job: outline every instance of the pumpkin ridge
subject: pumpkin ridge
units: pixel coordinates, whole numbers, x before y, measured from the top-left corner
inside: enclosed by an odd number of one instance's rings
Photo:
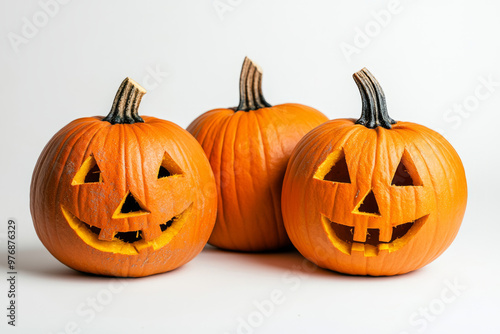
[[[109,147],[109,141],[112,141],[111,135],[114,134],[112,130],[111,124],[108,125],[107,123],[100,121],[102,122],[98,122],[101,126],[104,125],[107,130],[104,135],[102,139],[103,147]],[[79,208],[81,202],[79,198]],[[116,145],[117,149],[119,146],[120,145]],[[78,212],[78,215],[80,215],[80,212]],[[117,128],[115,127],[114,127],[115,129]],[[118,163],[120,162],[115,162]]]
[[[330,142],[327,144],[322,144],[318,137],[323,136],[328,138],[332,137],[331,132],[337,132],[338,126],[334,126],[330,121],[328,125],[329,127],[328,132],[322,133],[319,131],[312,131],[307,135],[308,137],[303,139],[302,143],[311,141],[316,144],[313,148],[308,145],[299,148],[300,150],[295,149],[294,152],[298,152],[290,160],[295,159],[295,156],[302,154],[303,150],[312,151],[327,151],[327,147],[343,148],[344,144],[351,139],[352,136],[361,134],[358,129],[346,126],[340,126],[338,137],[335,142]],[[306,228],[307,238],[311,244],[315,244],[316,240],[312,236],[313,231]],[[305,203],[306,206],[303,211],[308,211],[307,205],[310,201],[304,200],[307,194],[304,192],[301,196],[301,201]],[[339,194],[337,185],[331,197],[332,197],[336,203]],[[327,152],[325,156],[321,161],[313,170],[313,174],[317,169],[326,159],[329,154]],[[317,257],[317,251],[315,248],[314,252]],[[333,211],[328,213],[331,217]],[[332,260],[337,261],[337,258]],[[340,131],[344,131],[341,134]]]
[[[77,172],[81,167],[81,166],[87,157],[91,154],[93,154],[93,152],[89,152],[89,148],[90,148],[93,141],[96,137],[97,135],[103,128],[100,122],[95,122],[95,124],[92,128],[86,129],[84,129],[84,132],[87,133],[94,127],[98,128],[97,129],[92,135],[90,139],[86,145],[84,154],[82,155],[82,159],[78,163]],[[80,214],[79,209],[82,204],[82,200],[80,194],[80,187],[75,187],[76,189],[76,196],[78,204],[77,212],[78,216]],[[73,147],[75,147],[80,140],[82,140],[81,137],[74,143]],[[68,156],[69,157],[71,156],[71,152]],[[82,123],[82,129],[84,125]],[[91,126],[93,125],[88,125]],[[94,158],[95,160],[95,155]]]
[[[60,130],[50,139],[48,144],[44,148],[40,156],[37,161],[36,165],[44,165],[45,168],[36,168],[32,177],[32,182],[30,188],[31,193],[40,192],[41,190],[42,178],[41,174],[45,171],[47,177],[52,175],[56,166],[54,157],[50,163],[51,170],[47,171],[45,164],[49,157],[53,157],[55,155],[51,151],[56,151],[56,157],[60,155],[61,149],[58,145],[54,145],[65,138],[65,132],[66,128],[73,133],[77,131],[78,125],[76,122],[71,122]],[[45,229],[42,231],[40,224],[35,224],[35,233],[44,235],[45,239],[47,243],[52,243],[52,241],[49,237],[48,226],[44,225]],[[40,201],[33,200],[33,196],[30,196],[30,209],[32,214],[37,211],[39,206],[41,206]],[[40,209],[42,210],[44,216],[47,214],[45,208]]]
[[[216,137],[220,138],[219,142],[220,148],[212,151],[208,161],[212,161],[213,154],[218,154],[219,160],[219,165],[216,180],[218,179],[218,183],[219,187],[223,184],[223,163],[224,141],[231,118],[232,117],[228,117],[222,121],[221,126]],[[218,201],[218,208],[217,215],[219,218],[219,213],[222,217],[222,224],[220,219],[218,219],[214,229],[222,229],[224,234],[226,235],[225,239],[232,240],[227,224],[227,212],[222,205],[224,201],[224,194],[221,188],[219,193],[220,197],[220,201]]]
[[[429,148],[430,146],[435,156],[438,149],[440,154],[448,156],[454,162],[453,156],[448,149],[445,148],[447,141],[445,141],[440,147],[436,147],[436,145],[431,145],[427,136],[424,136],[417,132],[418,136],[426,143]],[[452,178],[453,176],[453,182],[450,181],[449,175],[445,172],[448,166],[444,166],[441,159],[437,159],[442,170],[444,175],[446,173],[447,188],[452,188],[451,185],[454,184],[458,184],[457,177],[453,172]],[[445,240],[449,240],[450,238],[454,238],[456,236],[450,236],[450,230],[446,230]],[[431,172],[430,174],[431,182],[433,182],[433,187],[435,187],[435,183],[433,179]],[[438,207],[437,198],[436,200],[436,207]],[[447,151],[442,152],[444,147]],[[436,254],[435,257],[439,256],[439,254]],[[427,168],[427,163],[426,166]],[[460,166],[455,166],[458,167]]]
[[[84,124],[78,124],[75,130],[68,135],[64,133],[64,142],[56,145],[59,149],[57,154],[54,160],[59,161],[60,157],[66,150],[67,145],[70,145],[70,141],[74,140],[71,145],[71,147],[67,152],[64,160],[67,160],[71,155],[75,149],[76,144],[87,132]],[[57,206],[57,199],[59,196],[61,189],[61,183],[57,182],[53,198],[52,197],[53,202],[52,205]],[[59,180],[65,169],[61,168],[60,171],[55,175],[54,175],[56,164],[54,164],[51,170],[48,174],[52,179],[55,178]],[[56,232],[58,244],[62,246],[61,236]],[[98,123],[96,123],[95,127],[98,127]],[[47,224],[45,228],[48,228]]]
[[[427,148],[432,150],[435,157],[436,155],[436,148],[429,142],[427,137],[423,135],[410,126],[404,128],[409,131],[414,133],[417,138],[426,144]],[[432,256],[429,254],[430,250],[429,248],[426,248],[425,253],[417,263],[417,267],[421,267],[426,260],[426,259],[430,257],[434,259],[440,255],[437,253]],[[433,176],[433,174],[430,169],[427,163],[424,163],[428,173],[431,184],[433,189],[436,189],[437,185],[436,181]],[[421,148],[417,145],[413,145],[414,149],[416,149],[422,157],[424,156]],[[439,206],[439,202],[437,197],[433,196],[434,200],[434,204],[437,209]],[[436,159],[439,163],[440,168],[444,173],[445,169],[440,159]],[[436,235],[437,224],[434,228],[433,235]],[[448,188],[450,188],[449,178],[447,180],[448,184]],[[434,214],[437,215],[436,220],[439,216],[438,211]],[[446,240],[448,240],[448,236],[445,237]],[[446,231],[447,235],[448,235],[449,231]],[[428,128],[422,127],[426,130]],[[442,249],[441,253],[444,251]],[[424,159],[421,160],[425,161]]]
[[[435,258],[444,251],[444,249],[440,251],[436,249],[434,256],[430,256],[430,249],[426,248],[425,252],[425,256],[420,257],[422,258],[418,262],[418,267],[421,267],[426,260],[425,259],[430,257]],[[429,178],[431,182],[433,189],[437,189],[437,186],[431,171],[427,163],[424,163],[428,171]],[[427,148],[429,148],[435,153],[434,145],[430,144],[424,137],[424,141],[426,144]],[[436,209],[437,208],[439,208],[439,201],[437,197],[433,196]],[[439,162],[440,170],[445,171],[446,170],[438,158]],[[415,149],[422,155],[421,149],[415,144]],[[433,235],[436,236],[437,224],[434,228]],[[437,210],[436,210],[435,215],[437,216],[436,219],[439,219],[439,214]],[[445,237],[446,241],[444,243],[449,239]],[[447,230],[446,234],[450,233]],[[415,131],[414,130],[410,128],[411,131]],[[433,241],[435,242],[435,236]]]
[[[363,129],[354,133],[346,142],[363,142],[361,149],[360,147],[360,152],[370,152],[370,156],[366,155],[366,159],[370,159],[370,163],[368,165],[372,167],[367,171],[358,167],[361,166],[360,161],[361,156],[356,156],[356,167],[357,165],[356,176],[351,184],[351,185],[356,187],[358,191],[359,197],[354,196],[347,210],[343,212],[344,216],[351,220],[356,219],[351,216],[358,210],[358,205],[361,206],[368,195],[373,194],[374,186],[374,171],[376,170],[375,166],[377,159],[378,148],[377,148],[379,140],[378,132],[370,131]],[[367,216],[366,218],[360,219],[358,231],[362,228],[363,235],[366,235],[370,221],[371,216]],[[366,181],[365,184],[360,184],[359,180]],[[375,146],[375,150],[369,148]]]
[[[85,123],[78,123],[74,131],[70,133],[66,133],[63,137],[64,137],[64,142],[58,144],[59,149],[58,153],[55,157],[54,161],[58,161],[68,145],[72,146],[70,150],[66,153],[68,158],[72,156],[75,147],[85,135],[89,133],[92,129],[96,128],[95,132],[91,136],[92,139],[100,129],[99,124],[96,122],[89,124],[90,128],[87,129]],[[78,161],[78,165],[75,167],[76,173],[85,159],[83,156],[82,161]],[[55,163],[49,173],[52,175],[56,167]],[[56,188],[55,199],[59,194],[59,188]],[[55,177],[58,179],[60,178],[60,174]],[[84,147],[87,151],[88,146]],[[63,170],[61,169],[60,173],[62,174]]]
[[[217,140],[225,130],[229,121],[230,116],[214,114],[214,120],[207,117],[200,120],[199,124],[196,125],[200,128],[200,132],[203,134],[203,139],[200,143],[204,149],[209,160],[212,161],[213,156],[218,151],[216,146]],[[211,121],[210,126],[205,127],[203,123],[207,121],[208,118]],[[207,144],[207,143],[211,145],[209,150]],[[201,131],[201,129],[205,129],[206,127],[206,131]]]
[[[140,166],[140,170],[137,174],[141,177],[139,183],[142,184],[142,188],[143,196],[139,196],[144,202],[150,203],[151,198],[148,198],[149,191],[148,190],[149,182],[145,182],[145,177],[146,173],[144,169],[144,162],[148,160],[145,159],[143,151],[139,150],[138,155],[139,159],[136,165]],[[138,127],[132,126],[129,131],[135,136],[135,140],[140,148],[141,146],[141,142],[140,138],[144,137],[145,138],[149,138],[148,134],[144,131]],[[147,215],[146,217],[147,223],[147,228],[149,231],[152,219],[151,215]],[[140,137],[137,133],[137,131],[142,131],[145,135]],[[144,204],[139,202],[141,206]]]
[[[218,136],[216,134],[228,117],[229,118],[236,113],[226,114],[222,114],[214,113],[214,115],[206,115],[210,112],[207,112],[199,117],[194,125],[188,127],[188,131],[190,131],[200,143],[210,161],[214,150],[214,146],[216,142],[215,138]],[[192,131],[197,129],[196,134]],[[209,121],[211,123],[204,124]]]
[[[237,123],[233,126],[230,126],[231,122],[229,120],[226,130],[224,134],[223,145],[225,147],[232,147],[230,151],[232,155],[230,160],[232,165],[232,182],[234,189],[234,201],[236,204],[238,215],[236,220],[241,222],[244,221],[244,213],[241,207],[240,201],[241,197],[239,193],[240,188],[237,185],[237,177],[238,173],[236,171],[235,156],[237,151],[236,148],[236,144],[238,137],[238,133],[241,131],[240,126],[242,117],[250,115],[248,114],[242,114],[237,112],[229,117],[237,117],[237,119],[233,122]],[[228,132],[229,132],[230,138],[232,138],[232,144],[227,143]],[[247,189],[243,189],[243,193],[247,191]],[[228,131],[232,129],[233,128],[235,129],[232,131]],[[247,222],[250,224],[252,222]],[[223,190],[220,191],[223,193]],[[223,162],[223,160],[220,161]]]
[[[171,143],[172,148],[168,153],[162,145],[157,145],[157,142],[149,140],[150,137],[155,138],[161,138],[166,137],[164,133],[168,133],[170,137],[175,137],[178,135],[172,131],[172,127],[167,126],[165,122],[161,122],[161,121],[152,126],[153,123],[137,123],[141,126],[133,126],[129,129],[135,136],[138,147],[145,146],[144,143],[153,143],[155,147],[154,151],[162,152],[155,157],[148,157],[145,153],[150,154],[147,152],[139,151],[140,156],[138,165],[140,165],[141,170],[140,174],[144,179],[144,175],[148,175],[144,168],[144,163],[148,161],[152,160],[156,163],[160,164],[165,154],[166,153],[170,155],[172,151],[179,152],[183,155],[181,160],[188,158],[183,154],[182,154],[183,150],[177,150],[177,147],[173,150],[173,146],[182,145],[178,142]],[[154,223],[154,217],[150,215],[146,215],[147,224],[142,228],[146,230],[146,234],[155,233],[154,230],[156,230],[156,235],[160,235],[160,226]],[[144,195],[144,201],[148,203],[155,202],[147,195],[151,193],[147,178],[138,182],[143,184],[142,190]],[[157,177],[152,177],[154,183],[157,181]]]
[[[350,166],[354,157],[350,157],[348,161],[345,145],[348,142],[355,140],[354,138],[358,138],[361,137],[366,144],[369,133],[364,131],[358,131],[354,128],[350,128],[352,129],[347,129],[345,134],[341,134],[340,137],[333,147],[341,147],[344,151],[344,155],[346,158],[346,164],[351,175],[353,172],[353,168],[348,166]],[[338,191],[338,185],[335,191],[334,198],[335,204],[339,200],[337,196],[341,196]],[[357,181],[354,183],[357,178],[357,173],[355,179],[350,175],[352,185],[356,184],[357,186]],[[353,202],[350,206],[356,206],[357,203]],[[333,213],[333,208],[331,208],[330,217]],[[359,173],[359,168],[357,168],[355,172]],[[360,136],[365,135],[364,138]],[[341,145],[338,144],[341,143]],[[334,129],[330,130],[331,131]]]
[[[407,142],[395,128],[390,131],[383,131],[391,142],[386,145],[385,149],[385,153],[390,156],[392,152],[391,148],[400,146],[404,146],[401,154],[397,154],[397,159],[395,173],[396,173],[398,164],[400,163],[407,147]],[[401,272],[402,268],[410,266],[415,266],[414,261],[415,263],[414,256],[411,256],[411,252],[408,251],[401,260],[402,265],[398,263],[389,261],[387,262],[390,267],[388,270],[391,270],[393,272]],[[398,207],[394,210],[392,198],[390,198],[387,205],[388,205],[389,209],[387,210],[390,214],[394,211],[399,212],[402,210],[401,203],[397,200]],[[417,217],[416,209],[417,204],[415,200],[417,196],[415,195],[416,190],[414,188],[414,200],[415,204],[413,217]],[[407,247],[409,249],[413,247],[412,240],[408,240],[404,247]],[[388,176],[386,183],[390,186],[392,186],[392,177]],[[391,214],[390,221],[393,221],[393,218]],[[388,175],[395,175],[392,172]],[[429,214],[425,215],[428,219]],[[397,123],[398,125],[401,123]]]
[[[261,121],[259,119],[262,115],[258,113],[253,113],[257,124],[258,133],[261,140],[261,146],[265,163],[266,179],[270,181],[269,172],[270,168],[269,164],[270,158],[266,149],[269,145],[268,139],[263,133],[262,129],[263,129]],[[276,197],[274,193],[272,188],[268,186],[267,189],[270,195],[273,205],[273,212],[274,220],[273,229],[275,233],[279,236],[281,236],[279,232],[279,224],[282,220],[281,211],[281,192],[280,194],[278,204],[276,201]],[[271,122],[268,126],[272,124]]]
[[[417,263],[415,264],[417,268],[421,267],[426,260],[429,256],[429,248],[426,248],[425,254],[423,256],[422,255],[420,260],[413,259],[412,263]],[[424,163],[426,169],[433,189],[436,189],[436,183],[433,179],[431,171],[427,163]],[[418,151],[419,155],[423,157],[423,153],[421,149],[418,145],[413,145],[414,149]],[[437,197],[433,195],[434,203],[435,207],[438,208],[439,206],[439,202]],[[439,216],[437,211],[433,214]],[[440,168],[442,168],[443,167],[440,162]],[[434,230],[435,230],[438,228],[435,225]],[[407,258],[409,257],[409,253],[408,252]],[[413,131],[410,127],[409,130]],[[437,231],[434,231],[434,236],[436,232]],[[429,143],[425,143],[428,145],[429,147]],[[425,161],[424,159],[421,160]]]

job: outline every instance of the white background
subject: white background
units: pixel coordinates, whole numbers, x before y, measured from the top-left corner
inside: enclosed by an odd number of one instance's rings
[[[39,1],[0,1],[0,219],[1,223],[0,328],[1,333],[128,333],[133,332],[164,333],[499,333],[500,289],[499,248],[500,222],[497,211],[499,199],[500,87],[500,3],[496,0],[457,1],[401,0],[394,8],[389,1],[266,1],[262,0],[180,1],[73,1],[50,8],[48,17]],[[34,164],[44,145],[56,131],[75,118],[107,114],[120,81],[128,75],[148,88],[140,113],[167,119],[186,127],[196,116],[212,108],[235,106],[238,102],[238,80],[242,59],[247,55],[264,68],[263,88],[266,99],[272,104],[295,102],[313,106],[331,118],[358,117],[362,103],[351,75],[366,65],[384,87],[391,116],[397,120],[413,121],[441,131],[461,155],[468,177],[469,201],[463,225],[454,243],[440,258],[421,270],[402,276],[385,278],[351,277],[315,268],[295,252],[272,254],[243,254],[223,252],[209,246],[192,262],[173,272],[141,279],[116,280],[79,274],[59,263],[44,248],[36,236],[29,211],[29,186]],[[18,225],[18,326],[13,329],[6,325],[7,286],[5,238],[7,218],[14,218]],[[282,294],[279,303],[270,304],[271,294]],[[357,50],[348,57],[341,49],[349,46]],[[226,5],[226,11],[215,9],[216,4]],[[30,31],[26,22],[39,25]]]

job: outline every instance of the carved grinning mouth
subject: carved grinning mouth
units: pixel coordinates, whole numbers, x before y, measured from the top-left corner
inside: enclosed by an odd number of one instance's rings
[[[332,222],[322,214],[322,221],[323,227],[329,238],[335,247],[342,252],[349,255],[354,251],[358,251],[363,252],[365,257],[377,256],[379,251],[386,250],[392,252],[402,248],[409,242],[425,223],[429,215],[426,215],[411,222],[401,224],[392,227],[392,233],[389,241],[379,241],[380,229],[368,228],[366,233],[366,237],[365,241],[354,240],[354,235],[355,227]]]
[[[133,243],[142,240],[143,237],[141,229],[136,231],[118,232],[117,231],[114,237],[115,238],[127,243]],[[165,223],[160,225],[161,232],[165,232],[169,227],[171,227],[175,220],[179,219],[179,215],[174,217]],[[82,221],[79,221],[85,226],[93,233],[97,235],[98,237],[101,232],[101,229],[97,227],[88,224]]]
[[[175,235],[177,235],[182,228],[192,208],[192,202],[186,209],[166,222],[159,225],[162,232],[160,236],[152,240],[147,241],[143,239],[143,235],[141,230],[134,231],[118,232],[115,233],[113,240],[110,241],[98,239],[101,232],[101,228],[96,227],[82,221],[61,205],[62,212],[71,227],[86,244],[101,251],[131,255],[135,255],[145,248],[151,247],[155,250],[161,248],[170,242]]]

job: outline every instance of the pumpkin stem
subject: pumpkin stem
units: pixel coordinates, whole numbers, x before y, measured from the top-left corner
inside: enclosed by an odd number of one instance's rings
[[[361,95],[362,103],[362,113],[360,118],[356,122],[356,124],[360,124],[372,129],[381,126],[387,129],[391,129],[391,124],[397,124],[388,114],[385,95],[380,85],[373,75],[364,67],[362,70],[353,74],[353,77],[357,85]]]
[[[138,114],[138,110],[141,99],[146,92],[146,90],[133,80],[127,77],[122,82],[117,92],[110,113],[102,120],[114,124],[132,124],[138,122],[145,122]]]
[[[240,101],[236,110],[248,111],[268,107],[272,106],[264,99],[261,87],[262,83],[262,72],[261,68],[247,57],[245,57],[242,68],[240,78]]]

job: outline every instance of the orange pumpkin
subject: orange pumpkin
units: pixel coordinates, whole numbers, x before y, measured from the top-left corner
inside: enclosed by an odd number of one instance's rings
[[[274,250],[290,245],[283,223],[280,206],[282,182],[289,156],[299,139],[310,130],[327,120],[326,116],[313,108],[298,104],[284,104],[273,106],[266,102],[262,94],[261,86],[262,72],[259,67],[245,57],[240,78],[240,103],[238,107],[211,110],[203,114],[191,123],[188,129],[199,141],[207,154],[216,178],[218,198],[218,211],[216,225],[208,243],[221,248],[242,251],[261,251]]]
[[[199,144],[189,133],[173,123],[152,117],[138,115],[138,107],[145,90],[132,80],[127,78],[122,83],[115,98],[111,111],[107,117],[91,117],[74,120],[58,132],[45,147],[34,169],[31,187],[31,211],[36,232],[44,245],[58,260],[70,267],[80,271],[103,275],[139,277],[172,270],[188,262],[200,252],[206,243],[214,225],[216,213],[216,197],[206,190],[215,187],[214,177],[209,164]]]
[[[289,162],[283,186],[282,207],[286,230],[296,248],[308,259],[321,267],[348,274],[363,275],[389,275],[402,274],[419,268],[433,261],[451,244],[459,229],[466,208],[467,192],[465,172],[459,156],[450,144],[439,134],[421,125],[408,122],[395,122],[388,116],[384,93],[377,81],[368,70],[364,69],[353,75],[362,96],[363,107],[361,119],[336,119],[319,126],[305,136],[296,147]]]

